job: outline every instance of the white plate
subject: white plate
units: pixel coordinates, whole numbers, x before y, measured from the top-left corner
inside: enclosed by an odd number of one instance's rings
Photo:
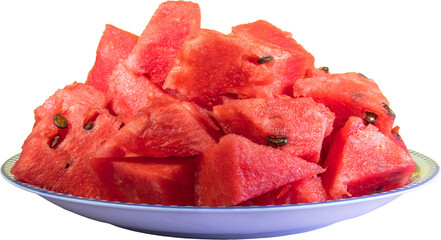
[[[51,202],[65,209],[86,217],[132,230],[160,235],[199,238],[246,238],[265,237],[285,235],[309,231],[364,214],[384,205],[405,193],[416,189],[434,180],[439,172],[439,166],[431,159],[417,152],[410,150],[410,154],[417,164],[417,170],[413,175],[410,183],[401,188],[386,192],[360,197],[315,203],[275,206],[249,207],[187,207],[135,204],[105,201],[82,198],[53,192],[18,181],[10,172],[13,165],[19,158],[19,153],[6,161],[1,168],[2,174],[9,182],[18,187],[37,194]]]

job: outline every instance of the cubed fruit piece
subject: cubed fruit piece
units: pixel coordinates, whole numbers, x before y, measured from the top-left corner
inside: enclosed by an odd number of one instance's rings
[[[327,171],[321,175],[325,187],[331,199],[336,199],[361,196],[394,189],[405,185],[409,180],[416,166],[409,153],[380,132],[377,127],[371,124],[366,126],[363,119],[356,117],[351,117],[340,131],[335,136],[328,155],[323,166]]]
[[[109,81],[109,96],[112,98],[114,111],[119,115],[123,116],[125,122],[129,121],[139,110],[145,106],[151,97],[155,97],[164,94],[161,88],[164,81],[175,60],[177,53],[189,35],[198,31],[200,27],[200,10],[197,4],[188,2],[176,1],[169,1],[161,4],[157,9],[128,57],[117,65],[111,75]]]
[[[245,98],[262,97],[269,98],[292,91],[291,87],[295,80],[303,78],[309,63],[304,54],[283,49],[275,45],[252,41],[248,39],[226,35],[216,31],[203,29],[198,34],[184,43],[168,76],[163,86],[164,89],[171,90],[184,100],[195,102],[208,109],[216,105],[221,104],[225,96],[232,98]]]
[[[109,79],[109,84],[108,95],[112,100],[112,108],[116,114],[122,117],[125,123],[135,116],[140,109],[144,108],[151,99],[166,94],[146,77],[146,76],[134,73],[126,64],[126,62],[122,62],[117,65]]]
[[[35,124],[31,133],[23,144],[20,158],[13,167],[11,171],[19,180],[56,192],[89,198],[99,198],[99,184],[97,176],[87,167],[91,158],[104,141],[115,133],[122,123],[119,118],[111,115],[107,109],[109,102],[105,95],[91,86],[75,83],[58,91],[35,110]]]
[[[308,63],[308,69],[312,69],[314,64],[314,59],[313,55],[308,52],[293,38],[291,33],[284,31],[280,29],[268,22],[263,20],[258,20],[258,21],[246,24],[237,25],[233,27],[231,35],[244,37],[258,41],[264,41],[262,42],[273,44],[287,50],[290,50],[295,52],[300,53],[305,55]]]
[[[197,199],[196,204],[200,206],[230,206],[235,205],[275,189],[292,182],[318,174],[324,171],[320,166],[306,161],[300,158],[295,157],[283,151],[254,143],[244,137],[238,135],[230,134],[221,138],[219,143],[211,146],[204,153],[197,177],[196,193]]]
[[[277,205],[288,204],[309,203],[327,201],[327,196],[326,191],[322,184],[321,178],[317,176],[313,176],[311,177],[296,181],[249,200],[239,205],[242,206],[250,206]]]
[[[151,99],[144,108],[143,108],[115,134],[102,145],[97,153],[97,157],[105,158],[116,157],[155,157],[160,158],[172,156],[187,157],[201,154],[207,147],[215,142],[211,135],[216,131],[214,124],[206,114],[198,110],[197,106],[192,103],[178,100],[165,94],[164,96]]]
[[[130,66],[135,73],[142,74],[149,77],[149,79],[159,87],[161,87],[173,64],[177,54],[183,44],[189,35],[193,34],[199,31],[201,18],[199,6],[195,3],[179,1],[169,1],[160,4],[158,8],[150,20],[147,26],[143,32],[128,59]]]
[[[279,98],[275,99],[254,99],[232,100],[222,105],[218,105],[213,108],[213,115],[226,134],[232,133],[244,136],[259,144],[269,145],[278,148],[291,154],[311,162],[318,163],[322,146],[323,139],[331,133],[334,118],[334,114],[321,103],[317,103],[310,98]]]
[[[149,204],[176,205],[193,206],[195,201],[194,194],[194,186],[195,172],[198,162],[197,158],[166,158],[162,159],[150,158],[125,158],[103,159],[95,159],[91,162],[90,166],[99,178],[102,184],[99,190],[100,194],[102,200],[106,200],[123,202]]]
[[[90,85],[103,92],[106,93],[108,89],[108,80],[115,67],[121,60],[126,58],[132,50],[138,39],[138,36],[125,31],[108,24],[105,29],[99,43],[96,53],[96,59],[93,67],[90,71],[87,78],[86,84]]]
[[[383,94],[376,83],[371,79],[357,73],[347,73],[343,74],[330,74],[323,76],[310,78],[306,78],[296,82],[293,88],[293,94],[295,97],[304,96],[311,97],[316,101],[322,103],[335,113],[336,117],[334,124],[334,131],[341,129],[350,116],[357,116],[378,127],[382,133],[386,134],[390,133],[395,119],[395,115],[389,106],[389,102]]]

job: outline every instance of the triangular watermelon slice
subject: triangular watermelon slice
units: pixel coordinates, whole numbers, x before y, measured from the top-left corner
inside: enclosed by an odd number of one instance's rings
[[[303,78],[310,64],[304,54],[283,49],[275,45],[234,36],[223,34],[217,31],[202,29],[198,34],[184,43],[168,76],[162,88],[174,91],[180,97],[185,100],[194,102],[208,109],[223,102],[223,98],[251,98],[255,97],[268,98],[292,92],[291,86],[298,79]]]
[[[16,162],[11,171],[20,180],[52,191],[84,197],[93,198],[99,198],[100,181],[95,174],[89,169],[88,165],[96,151],[106,139],[115,134],[122,122],[119,118],[111,115],[107,109],[109,101],[104,94],[91,86],[79,83],[74,83],[58,91],[35,110],[35,124],[31,133],[23,144],[20,159]]]
[[[310,98],[278,98],[276,99],[254,99],[232,100],[222,105],[218,105],[213,108],[213,115],[226,133],[232,133],[244,136],[259,144],[271,145],[289,153],[293,155],[315,163],[319,162],[320,154],[322,147],[323,139],[331,133],[334,118],[334,114],[322,104],[316,102]],[[272,143],[279,138],[286,141],[278,144]]]
[[[198,5],[194,3],[178,1],[169,1],[161,4],[155,12],[144,31],[139,38],[128,58],[119,63],[114,70],[109,79],[109,96],[112,98],[114,111],[119,115],[123,116],[125,122],[131,119],[139,110],[145,106],[151,97],[156,97],[164,94],[161,88],[164,81],[175,60],[177,53],[189,35],[190,35],[200,30],[200,10]]]
[[[196,204],[200,206],[232,206],[270,191],[292,182],[318,174],[324,171],[320,166],[306,161],[300,158],[295,157],[283,151],[254,143],[244,137],[238,135],[230,134],[221,138],[218,144],[213,145],[204,152],[203,159],[197,177],[196,193],[197,199]]]
[[[340,131],[335,136],[328,155],[324,163],[324,168],[327,168],[326,172],[322,174],[323,183],[331,199],[336,199],[366,195],[398,188],[408,183],[416,164],[412,159],[408,152],[380,132],[377,127],[371,124],[366,126],[363,119],[355,117],[351,117]]]
[[[201,154],[207,147],[215,142],[211,135],[216,131],[216,127],[209,117],[198,109],[194,104],[178,100],[165,94],[164,96],[151,99],[144,108],[143,108],[114,135],[101,147],[97,153],[97,157],[105,158],[120,157],[155,157],[160,158],[172,156],[187,157]]]
[[[342,74],[331,74],[310,78],[306,78],[296,82],[293,88],[293,93],[295,97],[306,96],[311,97],[316,101],[322,103],[335,113],[336,117],[334,124],[334,132],[343,127],[350,116],[356,116],[361,118],[378,127],[382,133],[386,134],[390,133],[395,119],[395,115],[389,106],[389,102],[383,94],[374,80],[368,78],[358,73],[351,72]]]
[[[138,36],[115,27],[111,25],[107,24],[99,43],[96,53],[96,59],[93,67],[90,71],[87,78],[86,84],[90,85],[103,92],[106,93],[108,89],[108,79],[116,66],[121,60],[126,58],[132,50],[138,39]]]
[[[139,39],[133,50],[128,58],[129,64],[132,68],[134,72],[148,76],[150,80],[160,88],[174,63],[176,56],[182,45],[189,36],[199,31],[200,27],[201,17],[200,9],[197,3],[178,1],[169,1],[160,4]]]
[[[259,20],[251,23],[238,25],[233,27],[231,35],[237,36],[241,36],[249,39],[253,39],[257,41],[264,41],[262,42],[273,44],[282,48],[288,50],[305,55],[308,63],[308,69],[313,68],[314,64],[314,58],[312,54],[307,51],[293,38],[291,33],[284,31],[280,29],[268,22],[263,20]]]

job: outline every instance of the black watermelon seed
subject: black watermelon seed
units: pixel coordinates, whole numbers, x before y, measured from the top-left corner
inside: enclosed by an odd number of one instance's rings
[[[385,103],[383,103],[383,107],[387,110],[389,116],[391,116],[393,118],[397,117],[396,116],[395,114],[389,106]]]
[[[280,136],[269,136],[268,138],[267,136],[266,142],[268,146],[276,147],[280,147],[288,143],[288,139],[286,137]]]
[[[323,71],[327,74],[329,74],[329,68],[325,66],[318,68]]]
[[[367,124],[374,124],[375,126],[375,121],[377,117],[377,114],[370,112],[365,112],[364,120],[365,120]]]
[[[61,129],[65,129],[68,125],[68,122],[66,118],[60,114],[55,114],[57,115],[54,115],[53,119],[55,126],[56,126]]]
[[[364,74],[360,73],[357,73],[360,75],[365,78],[367,78]]]
[[[402,139],[401,135],[397,132],[395,134],[398,140],[398,141],[402,141]]]
[[[402,141],[402,138],[400,134],[399,135],[399,130],[398,130],[394,128],[391,132],[395,135],[398,141]]]
[[[266,57],[261,57],[257,59],[257,63],[260,64],[261,64],[274,60],[274,57],[270,56],[264,56]]]
[[[68,163],[66,163],[65,168],[66,169],[70,167],[70,164]]]
[[[94,122],[91,122],[87,123],[84,127],[85,130],[91,130],[93,128],[94,124]]]

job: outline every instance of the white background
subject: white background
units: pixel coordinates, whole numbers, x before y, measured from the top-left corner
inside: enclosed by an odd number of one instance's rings
[[[199,1],[202,13],[202,27],[228,33],[234,25],[265,19],[282,29],[293,33],[294,38],[316,57],[316,66],[328,66],[333,73],[353,71],[361,73],[376,80],[397,115],[396,123],[401,126],[401,134],[408,147],[441,162],[441,132],[440,128],[441,78],[441,15],[437,1],[273,1]],[[1,106],[0,129],[0,163],[19,152],[21,144],[31,130],[33,122],[33,109],[37,107],[57,89],[76,81],[83,82],[95,59],[95,51],[105,24],[109,23],[139,35],[161,1],[0,1],[0,102]],[[321,238],[358,240],[367,239],[437,239],[441,225],[441,180],[439,179],[423,188],[405,195],[373,212],[314,231],[274,239],[317,239]],[[88,219],[64,210],[35,195],[16,188],[2,179],[0,183],[0,235],[17,239],[171,239],[126,230]]]

